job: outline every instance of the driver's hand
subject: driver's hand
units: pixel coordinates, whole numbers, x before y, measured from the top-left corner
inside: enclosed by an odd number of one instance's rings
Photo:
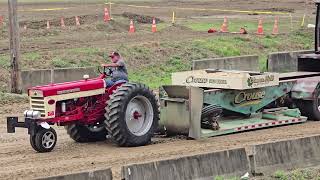
[[[107,69],[106,67],[105,74],[108,76],[112,76],[113,71],[109,66]]]

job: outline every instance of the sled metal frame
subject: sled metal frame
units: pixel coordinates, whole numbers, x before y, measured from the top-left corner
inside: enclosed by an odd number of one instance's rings
[[[191,138],[196,139],[223,135],[252,130],[285,125],[300,123],[307,121],[307,117],[301,116],[299,109],[289,109],[285,107],[274,109],[265,109],[263,112],[251,114],[250,117],[243,118],[241,117],[228,117],[218,120],[220,128],[216,130],[205,129],[201,128],[201,112],[204,104],[212,104],[208,101],[218,102],[216,100],[222,97],[217,93],[212,93],[216,90],[206,90],[196,87],[170,86],[163,86],[169,96],[161,98],[161,120],[160,124],[165,127],[170,134],[184,134]],[[274,90],[278,89],[278,93],[282,91],[284,87],[293,85],[292,81],[287,83],[282,83],[282,86],[276,87],[270,87]],[[263,100],[256,105],[250,106],[251,107],[264,107]],[[230,99],[223,102],[221,100],[219,105],[230,103]],[[240,111],[246,112],[245,107],[240,107]],[[217,90],[222,92],[225,96],[230,96],[223,92],[227,90]],[[283,92],[283,94],[279,94],[277,97],[285,94],[287,92]],[[277,98],[266,101],[268,102],[273,101]],[[247,92],[251,90],[243,90]],[[275,94],[269,94],[273,96]]]

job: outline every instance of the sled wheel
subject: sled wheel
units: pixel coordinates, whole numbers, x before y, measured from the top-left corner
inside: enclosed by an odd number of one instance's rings
[[[105,128],[103,123],[99,123],[101,124],[89,125],[87,125],[73,124],[65,126],[65,128],[70,138],[77,142],[81,143],[92,142],[102,141],[106,140],[107,132]]]
[[[154,134],[158,127],[159,115],[159,105],[157,100],[154,94],[149,88],[142,84],[127,83],[122,85],[111,95],[106,108],[106,112],[105,117],[106,117],[105,124],[106,128],[114,141],[120,146],[128,147],[135,146],[140,146],[145,145],[151,142],[151,138]]]
[[[57,140],[57,135],[54,129],[53,128],[47,129],[40,127],[39,128],[39,129],[34,136],[30,136],[30,143],[34,150],[41,153],[47,152],[51,152],[54,148],[56,144]]]

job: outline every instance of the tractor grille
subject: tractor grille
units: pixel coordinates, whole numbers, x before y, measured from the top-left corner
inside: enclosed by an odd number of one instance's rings
[[[31,109],[37,111],[39,111],[41,113],[41,117],[45,117],[46,113],[45,115],[45,110],[44,97],[31,97],[30,100]]]

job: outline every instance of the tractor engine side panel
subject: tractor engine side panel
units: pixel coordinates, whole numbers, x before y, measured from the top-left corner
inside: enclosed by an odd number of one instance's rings
[[[105,88],[101,88],[99,89],[88,91],[84,91],[72,93],[57,95],[44,97],[40,97],[30,96],[30,107],[32,110],[36,110],[41,112],[41,118],[44,119],[51,119],[56,117],[56,112],[57,102],[76,99],[80,98],[93,96],[98,95],[105,94]],[[54,103],[50,105],[49,101],[52,101],[53,99]]]

